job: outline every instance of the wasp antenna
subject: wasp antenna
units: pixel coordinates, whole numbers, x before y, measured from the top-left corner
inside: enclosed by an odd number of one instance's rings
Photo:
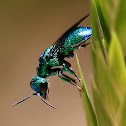
[[[37,93],[37,95],[44,103],[53,108],[56,109],[56,107],[48,103],[45,99],[40,96],[40,93]]]
[[[36,95],[38,94],[36,93],[32,94],[31,94],[27,97],[22,100],[19,101],[13,104],[12,106],[15,106],[20,103],[25,101],[31,97],[31,96]]]

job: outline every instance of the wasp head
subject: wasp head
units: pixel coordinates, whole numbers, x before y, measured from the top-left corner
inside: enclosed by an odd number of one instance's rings
[[[38,76],[37,76],[33,78],[30,83],[31,88],[37,93],[40,93],[41,97],[45,98],[46,100],[47,96],[48,84],[48,83],[46,79]]]

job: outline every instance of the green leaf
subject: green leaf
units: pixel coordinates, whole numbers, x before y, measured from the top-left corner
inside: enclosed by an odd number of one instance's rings
[[[93,0],[91,2],[91,13],[92,21],[91,19],[92,23],[92,27],[93,31],[92,41],[90,45],[91,49],[90,47],[92,56],[92,62],[94,75],[95,76],[97,72],[96,60],[96,56],[94,52],[95,48],[97,50],[98,49],[99,50],[100,49],[102,54],[104,55],[104,59],[105,57],[104,50],[103,49],[103,45],[101,40],[98,26],[97,21],[97,16],[95,6],[95,1]],[[96,79],[98,78],[94,77],[95,79],[96,82],[98,80]]]
[[[85,92],[81,92],[82,98],[83,103],[84,105],[86,116],[88,126],[98,126],[95,114],[93,108],[93,106],[92,106],[90,98],[88,92],[85,82],[84,78],[80,65],[77,55],[76,54],[76,58],[79,72],[81,80],[82,80],[82,84],[84,91]]]
[[[111,112],[112,115],[115,116],[117,112],[119,105],[119,97],[117,93],[117,89],[115,85],[114,84],[113,80],[112,80],[110,72],[108,67],[100,50],[99,51],[94,50],[95,58],[96,58],[96,62],[95,65],[96,63],[97,72],[95,76],[97,79],[96,86],[98,89],[100,94],[103,98],[107,107]]]
[[[86,85],[83,74],[81,68],[77,54],[76,55],[76,59],[78,67],[79,73],[81,79],[83,84],[83,88],[87,94],[88,96],[89,97],[89,95]],[[91,98],[89,98],[89,99],[90,99]]]
[[[92,82],[92,91],[94,104],[97,118],[98,122],[98,126],[115,126],[116,123],[114,121],[109,111],[106,106],[106,104],[103,98],[99,93],[96,87],[95,88],[95,83]]]
[[[121,105],[120,110],[118,113],[119,126],[126,126],[126,91],[125,94],[123,98],[123,101]]]
[[[121,48],[122,47],[125,58],[126,58],[126,34],[125,36],[126,32],[126,0],[120,0],[120,4],[118,9],[118,13],[116,19],[115,27],[117,35],[119,38],[121,44]]]
[[[112,0],[107,0],[102,2],[105,2],[103,3],[108,5],[105,5],[110,7],[108,8],[114,8],[114,1]]]
[[[115,81],[116,86],[118,89],[118,93],[119,91],[120,97],[121,97],[125,91],[126,87],[126,69],[123,55],[122,50],[120,46],[119,40],[115,32],[112,32],[112,39],[109,52],[109,57],[108,55],[109,61],[109,67],[111,72],[111,76],[112,76],[114,81]]]
[[[96,60],[96,55],[95,50],[93,44],[90,44],[90,47],[92,59],[92,63],[94,76],[95,82],[99,81],[97,79],[97,75],[96,77],[97,73],[97,69]]]
[[[95,49],[100,48],[104,54],[102,42],[100,36],[100,34],[97,22],[97,17],[96,19],[97,16],[95,8],[95,4],[94,0],[90,1],[92,2],[91,5],[91,13],[92,21],[91,19],[93,33],[92,39],[92,43]]]
[[[104,38],[103,37],[103,41],[102,39],[104,47],[107,51],[108,53],[109,46]]]
[[[110,29],[105,20],[102,9],[101,8],[102,3],[101,0],[95,0],[95,4],[97,12],[100,25],[104,36],[105,42],[106,40],[107,47],[109,47],[109,45],[111,37],[110,33]],[[108,49],[107,48],[107,50],[108,50]]]

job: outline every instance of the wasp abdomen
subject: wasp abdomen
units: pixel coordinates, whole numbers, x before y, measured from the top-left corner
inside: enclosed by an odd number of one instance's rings
[[[73,45],[79,44],[80,43],[88,39],[92,36],[92,28],[86,27],[80,27],[78,28],[69,35],[65,40],[64,44],[64,48],[67,48]]]

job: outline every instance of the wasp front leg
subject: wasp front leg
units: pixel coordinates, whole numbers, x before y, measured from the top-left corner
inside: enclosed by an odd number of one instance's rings
[[[78,85],[75,80],[68,76],[64,74],[63,75],[64,70],[60,68],[53,68],[52,70],[51,68],[52,74],[54,74],[58,73],[58,77],[62,80],[71,84],[75,86],[80,90],[82,89],[78,86]]]
[[[75,73],[75,72],[70,69],[71,65],[70,63],[64,60],[63,69],[65,71],[66,71],[75,76],[75,77],[80,83],[82,86],[81,80]]]
[[[58,71],[58,77],[62,80],[71,84],[75,86],[80,90],[82,91],[82,88],[77,84],[75,80],[68,76],[64,74],[63,73],[62,69],[61,71]]]

